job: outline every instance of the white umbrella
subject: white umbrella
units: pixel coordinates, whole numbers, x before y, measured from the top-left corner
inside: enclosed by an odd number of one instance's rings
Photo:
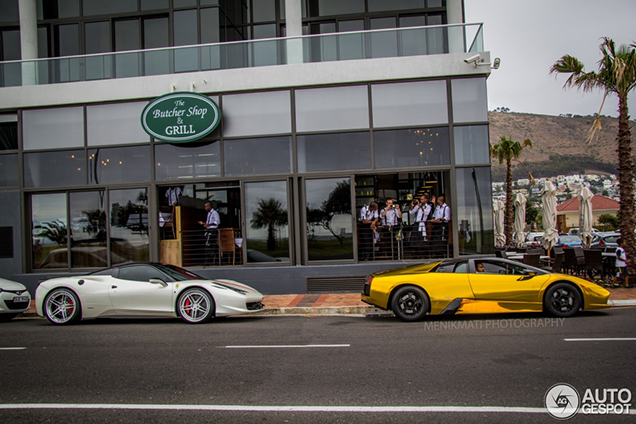
[[[515,213],[514,226],[515,236],[514,236],[516,247],[523,247],[525,240],[526,212],[526,206],[527,200],[525,196],[518,192],[514,202],[515,208]]]
[[[588,187],[584,186],[578,196],[580,203],[579,226],[579,236],[581,239],[585,249],[589,249],[593,238],[592,231],[593,213],[591,199],[592,201],[593,194]]]
[[[543,223],[544,235],[542,241],[545,248],[549,251],[557,243],[558,237],[558,232],[556,228],[556,189],[551,181],[547,181],[541,194],[543,212],[542,210],[543,218]]]
[[[495,200],[493,204],[494,221],[495,243],[495,247],[503,247],[506,242],[506,237],[504,231],[504,219],[505,207],[504,203],[500,200]]]

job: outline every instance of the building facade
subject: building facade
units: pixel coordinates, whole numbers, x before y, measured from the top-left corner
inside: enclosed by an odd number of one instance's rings
[[[493,240],[486,81],[491,71],[489,52],[484,51],[481,24],[464,24],[462,0],[149,0],[127,1],[68,0],[64,1],[0,0],[0,203],[0,276],[24,282],[31,289],[50,276],[81,273],[131,261],[162,261],[186,266],[205,276],[238,279],[270,294],[349,290],[358,286],[368,272],[435,258],[492,253]],[[151,136],[142,128],[141,114],[151,100],[170,93],[198,93],[212,100],[222,113],[218,127],[199,140],[173,144]],[[417,223],[413,201],[423,195],[444,196],[449,220],[443,227]],[[372,229],[361,221],[361,211],[378,202],[380,214],[389,198],[401,209],[393,221]],[[206,220],[205,201],[219,213],[221,223],[212,241],[199,222]]]

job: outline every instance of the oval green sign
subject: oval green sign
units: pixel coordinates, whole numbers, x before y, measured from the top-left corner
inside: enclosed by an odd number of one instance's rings
[[[173,143],[183,143],[201,139],[216,129],[220,121],[221,113],[217,104],[208,97],[197,93],[187,92],[173,92],[159,97],[149,102],[142,111],[141,122],[143,129],[151,136],[157,139]]]

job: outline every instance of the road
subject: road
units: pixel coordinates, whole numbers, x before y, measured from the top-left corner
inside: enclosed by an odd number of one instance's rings
[[[188,420],[195,422],[469,422],[557,422],[545,412],[544,399],[547,390],[556,383],[569,383],[583,395],[585,389],[628,388],[635,397],[636,308],[618,308],[606,311],[589,311],[565,320],[530,314],[432,317],[421,323],[403,323],[394,318],[349,316],[323,317],[265,317],[231,318],[202,325],[187,325],[178,320],[99,320],[66,327],[54,327],[42,319],[19,319],[0,325],[0,415],[5,423],[60,422],[174,422]],[[585,416],[579,413],[573,422],[633,422],[634,416]],[[22,403],[25,409],[12,409]]]

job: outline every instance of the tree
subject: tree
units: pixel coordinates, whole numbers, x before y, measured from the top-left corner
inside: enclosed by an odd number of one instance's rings
[[[307,209],[307,224],[314,225],[318,225],[329,231],[338,241],[342,245],[344,241],[342,237],[335,233],[331,225],[333,217],[337,214],[351,214],[351,189],[349,180],[345,180],[338,183],[334,189],[329,194],[327,199],[322,204],[320,209]]]
[[[607,213],[605,214],[601,214],[598,218],[598,220],[599,224],[603,225],[604,229],[609,230],[614,230],[619,227],[620,224],[617,217],[611,214]]]
[[[53,220],[45,222],[40,225],[35,225],[34,229],[40,236],[45,237],[54,242],[60,246],[66,244],[67,240],[67,227],[65,223],[58,219]]]
[[[526,223],[530,226],[534,223],[537,218],[537,216],[540,212],[538,208],[534,206],[531,202],[527,202],[526,205]]]
[[[259,229],[267,227],[267,250],[271,251],[276,249],[276,244],[275,231],[276,227],[287,225],[287,211],[283,209],[281,202],[273,198],[269,199],[260,199],[258,203],[258,208],[252,216],[250,221],[252,229]]]
[[[598,64],[598,71],[585,72],[583,63],[571,55],[564,55],[550,67],[550,74],[570,74],[564,85],[564,89],[575,87],[584,91],[592,91],[598,88],[604,92],[604,96],[599,113],[590,130],[589,143],[593,139],[595,132],[601,128],[600,117],[604,101],[610,93],[617,95],[619,116],[618,123],[617,143],[620,205],[618,217],[622,237],[624,241],[630,272],[636,272],[636,238],[634,232],[636,223],[634,203],[634,184],[633,179],[634,163],[632,158],[631,131],[629,120],[628,103],[628,95],[636,86],[636,43],[630,46],[622,45],[617,49],[612,39],[604,37],[599,47],[602,57]]]
[[[523,150],[527,147],[532,147],[532,141],[528,139],[521,143],[501,135],[499,143],[490,146],[491,156],[499,161],[500,164],[506,163],[506,190],[505,217],[504,219],[506,240],[510,243],[512,239],[514,219],[513,215],[514,197],[513,199],[512,160],[517,160],[520,156]]]

